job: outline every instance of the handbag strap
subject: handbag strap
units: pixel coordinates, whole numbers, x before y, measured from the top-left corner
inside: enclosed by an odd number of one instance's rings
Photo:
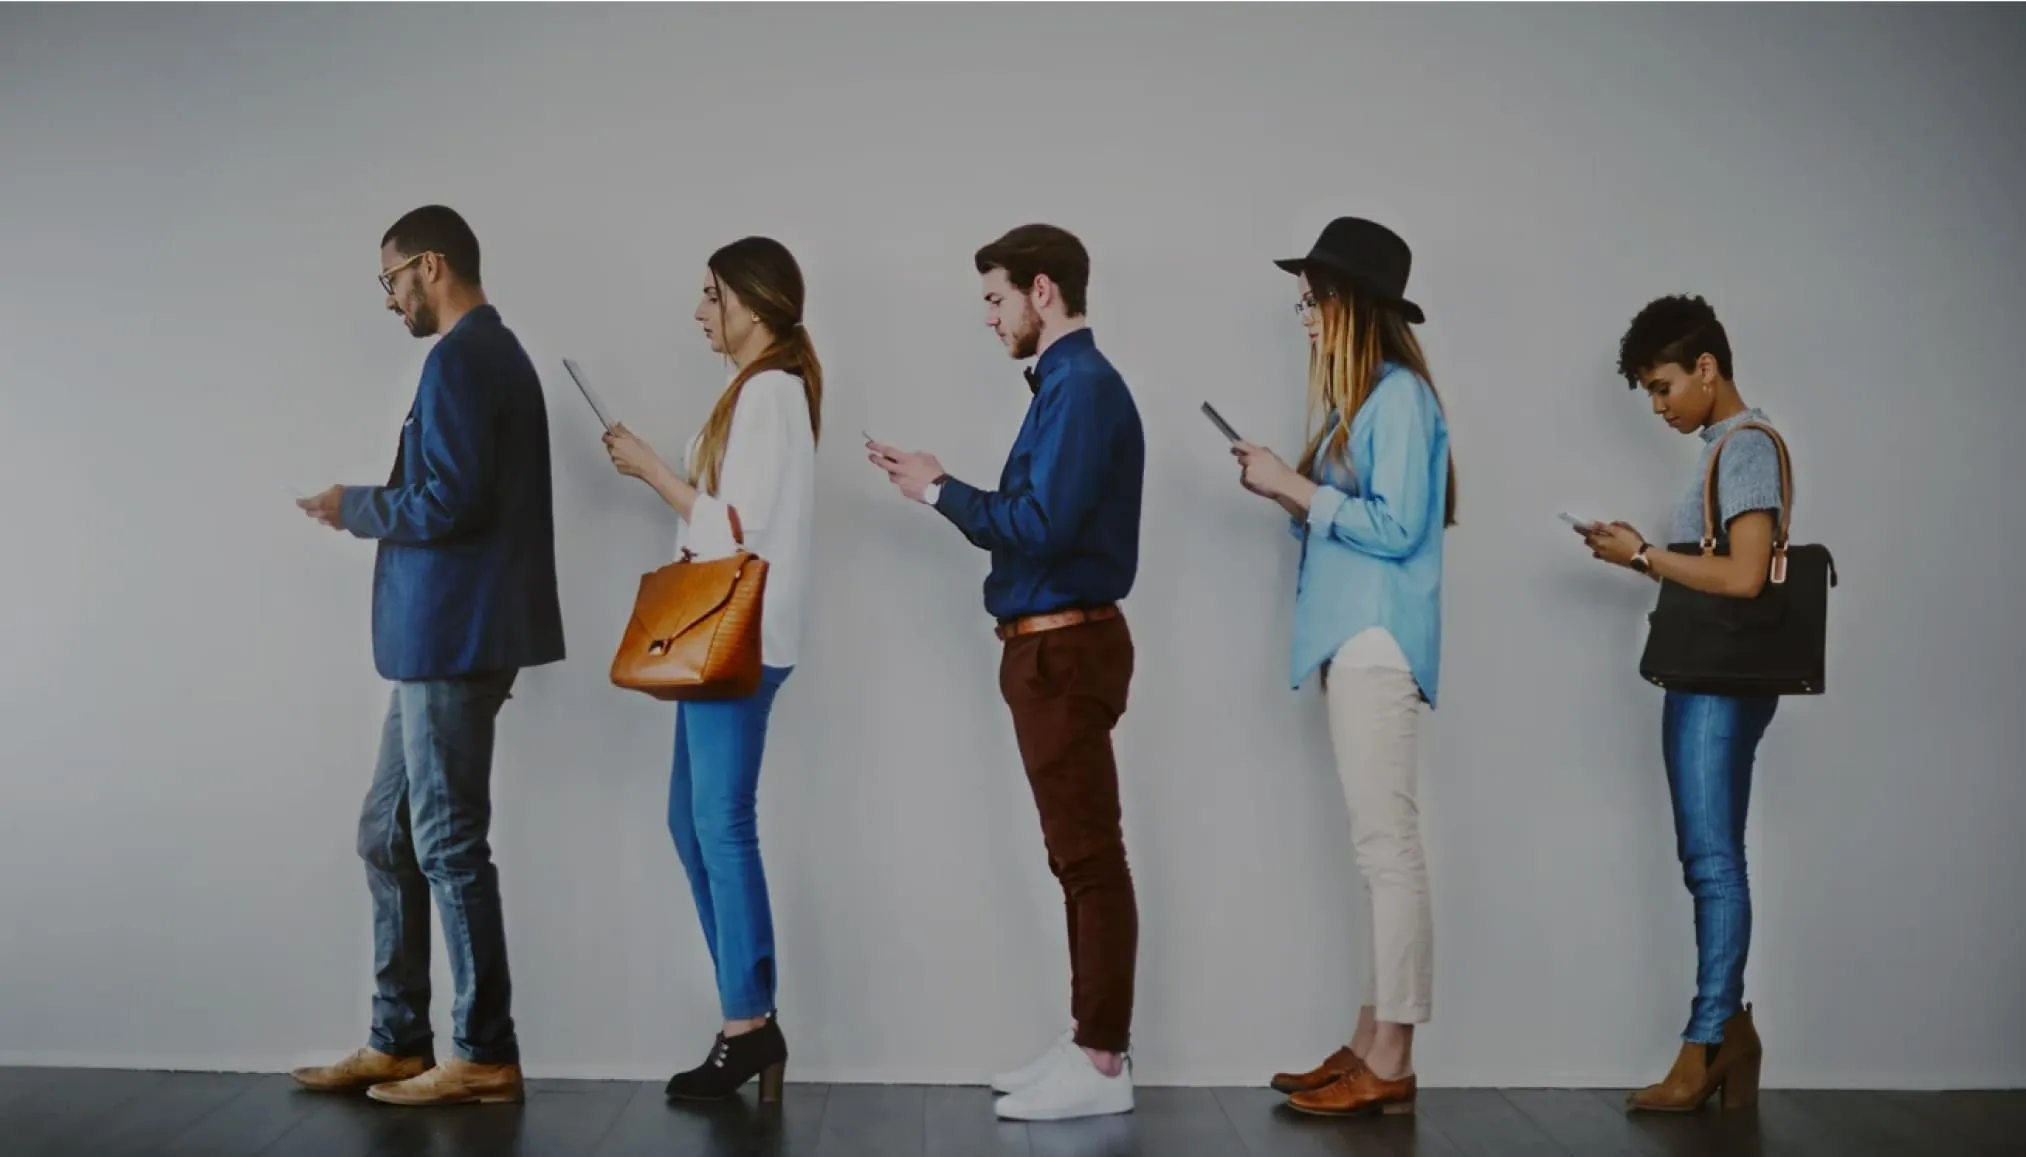
[[[742,523],[736,507],[727,505],[726,509],[735,545],[743,549],[745,542]],[[681,561],[686,562],[692,561],[695,557],[694,553],[689,547],[685,546],[682,552]]]
[[[1714,553],[1719,512],[1718,479],[1720,458],[1728,441],[1742,430],[1755,429],[1764,433],[1775,447],[1780,477],[1780,508],[1774,531],[1769,580],[1776,584],[1784,582],[1787,569],[1787,555],[1793,508],[1793,472],[1788,447],[1779,432],[1769,425],[1758,421],[1740,423],[1718,440],[1707,464],[1704,482],[1702,554],[1706,556]]]

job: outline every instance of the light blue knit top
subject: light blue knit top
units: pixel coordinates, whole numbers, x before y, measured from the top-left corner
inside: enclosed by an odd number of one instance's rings
[[[1728,527],[1738,516],[1758,509],[1773,512],[1777,520],[1781,497],[1778,453],[1772,440],[1761,430],[1747,430],[1734,436],[1724,447],[1717,480],[1719,519],[1717,540],[1726,541]],[[1717,442],[1734,428],[1749,421],[1772,425],[1763,412],[1753,407],[1700,432],[1705,444],[1687,489],[1673,512],[1670,543],[1699,543],[1703,532],[1704,479]]]

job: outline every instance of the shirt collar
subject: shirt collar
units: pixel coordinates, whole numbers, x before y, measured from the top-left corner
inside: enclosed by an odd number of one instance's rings
[[[1700,436],[1707,443],[1713,443],[1739,426],[1753,421],[1766,422],[1765,414],[1757,408],[1748,408],[1740,413],[1704,429]]]
[[[1054,342],[1040,356],[1033,367],[1022,371],[1032,393],[1036,393],[1053,369],[1078,352],[1094,348],[1094,334],[1087,326],[1065,335]]]
[[[499,321],[498,311],[492,304],[488,303],[469,309],[443,336],[448,336],[473,325],[497,325]]]

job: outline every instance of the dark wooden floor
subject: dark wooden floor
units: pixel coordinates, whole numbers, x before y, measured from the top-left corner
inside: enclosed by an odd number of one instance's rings
[[[782,1106],[762,1112],[751,1098],[701,1110],[664,1104],[658,1083],[533,1081],[526,1105],[398,1110],[358,1098],[299,1093],[285,1076],[0,1068],[0,1153],[10,1157],[255,1157],[577,1157],[805,1155],[812,1157],[1309,1157],[1370,1154],[1376,1157],[1619,1157],[1754,1157],[2016,1157],[2026,1153],[2026,1092],[1889,1093],[1768,1091],[1755,1111],[1662,1118],[1626,1116],[1619,1093],[1587,1090],[1426,1090],[1418,1116],[1345,1121],[1308,1119],[1279,1108],[1280,1098],[1262,1089],[1142,1088],[1132,1115],[1049,1125],[1001,1124],[994,1119],[988,1090],[962,1087],[790,1085]]]

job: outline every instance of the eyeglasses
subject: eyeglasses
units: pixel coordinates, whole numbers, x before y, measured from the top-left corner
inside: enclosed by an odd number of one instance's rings
[[[1318,308],[1318,300],[1311,294],[1305,294],[1294,304],[1294,309],[1298,317],[1305,319]]]
[[[390,296],[393,292],[392,279],[398,273],[419,261],[425,256],[429,256],[435,251],[424,251],[414,255],[393,267],[382,271],[377,278],[379,284],[385,293]]]

